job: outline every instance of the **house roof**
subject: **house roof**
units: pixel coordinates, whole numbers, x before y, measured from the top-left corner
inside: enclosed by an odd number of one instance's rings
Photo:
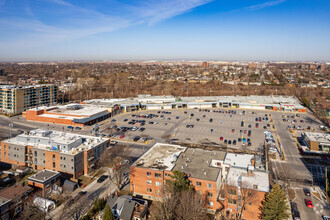
[[[55,171],[47,170],[43,170],[41,171],[36,174],[33,174],[35,175],[29,177],[28,180],[30,181],[43,183],[48,181],[61,175],[60,174],[60,173]]]
[[[24,186],[20,184],[16,184],[16,185],[6,188],[1,191],[0,192],[0,196],[9,199],[14,200],[21,197],[26,193],[28,193],[33,191],[33,188],[29,186]]]
[[[113,195],[112,195],[108,198],[107,203],[111,209],[119,210],[122,209],[121,213],[120,214],[120,219],[125,220],[130,220],[133,214],[136,203],[136,202],[125,197],[117,197]]]

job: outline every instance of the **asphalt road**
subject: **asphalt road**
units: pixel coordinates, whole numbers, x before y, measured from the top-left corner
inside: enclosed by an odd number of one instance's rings
[[[301,219],[304,220],[315,220],[322,219],[322,215],[329,215],[329,210],[326,209],[323,205],[313,194],[310,196],[305,196],[305,195],[302,188],[297,188],[296,190],[295,188],[296,197],[293,201],[297,203],[298,209],[300,211]],[[309,199],[312,201],[314,208],[308,208],[305,203],[304,200],[305,199]]]
[[[302,161],[301,157],[295,143],[294,142],[289,132],[286,128],[286,124],[283,123],[281,118],[281,114],[280,113],[276,114],[277,113],[273,114],[272,113],[272,117],[280,139],[286,159],[286,161],[284,162],[274,162],[277,163],[285,163],[289,165],[290,166],[282,165],[286,167],[287,168],[282,170],[283,172],[287,172],[289,177],[290,176],[294,175],[295,178],[308,179],[312,180],[312,178],[311,174]]]

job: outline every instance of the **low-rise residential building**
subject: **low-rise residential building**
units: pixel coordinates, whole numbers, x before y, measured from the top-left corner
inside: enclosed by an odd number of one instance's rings
[[[1,142],[1,161],[9,164],[21,166],[27,166],[36,170],[42,170],[46,169],[54,171],[61,172],[64,177],[71,178],[76,178],[89,173],[93,170],[96,162],[102,153],[108,146],[109,142],[108,138],[97,137],[68,133],[38,129],[25,133],[10,139],[5,140]]]
[[[103,108],[92,105],[69,104],[62,106],[56,106],[48,107],[44,106],[26,110],[27,111],[23,113],[23,117],[26,117],[26,120],[31,121],[36,121],[40,122],[60,124],[76,126],[80,126],[91,125],[108,118],[111,116],[110,112]]]
[[[319,152],[330,153],[330,134],[326,133],[308,132],[302,132],[301,135],[301,137],[311,152],[312,151]]]
[[[145,200],[136,198],[126,195],[121,196],[119,197],[112,195],[111,194],[107,201],[107,203],[111,209],[116,219],[121,220],[147,220],[148,202]]]
[[[226,152],[187,148],[182,146],[157,143],[142,156],[131,166],[130,175],[130,189],[134,196],[154,200],[161,199],[163,187],[166,179],[171,179],[171,174],[176,170],[180,171],[186,174],[197,193],[206,198],[207,202],[207,207],[209,211],[214,212],[222,207],[221,206],[217,199],[220,191],[222,176],[221,169],[226,153]]]
[[[255,156],[247,154],[241,154],[227,153],[226,158],[224,162],[227,171],[224,175],[223,194],[221,199],[223,202],[225,208],[224,211],[225,216],[229,217],[234,218],[241,215],[243,219],[257,219],[260,214],[259,208],[266,194],[270,191],[269,179],[269,175],[267,172],[258,170],[255,169]]]
[[[0,86],[0,113],[13,114],[20,113],[30,108],[45,105],[54,105],[57,101],[57,86],[50,84],[43,84],[39,85],[23,86],[18,86],[6,85]]]
[[[16,184],[16,185],[9,187],[6,188],[0,191],[0,198],[3,198],[8,199],[4,202],[8,203],[9,201],[9,211],[8,209],[9,215],[9,219],[14,219],[20,212],[24,210],[25,205],[31,198],[33,190],[33,188],[29,186],[24,186],[21,184]]]
[[[9,220],[9,209],[11,201],[10,199],[6,198],[0,196],[0,219],[3,220]]]
[[[29,177],[28,177],[27,181],[30,186],[35,188],[42,191],[41,192],[42,197],[46,197],[51,195],[52,192],[57,191],[57,190],[60,185],[60,177],[61,173],[59,172],[48,170],[45,169]]]

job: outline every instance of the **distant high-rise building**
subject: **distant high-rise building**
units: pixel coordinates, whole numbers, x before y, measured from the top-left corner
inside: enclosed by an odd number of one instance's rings
[[[5,71],[1,69],[0,70],[0,76],[5,76]]]
[[[202,67],[207,68],[209,67],[209,63],[207,62],[203,62],[202,65]]]
[[[45,85],[22,86],[18,86],[6,85],[0,86],[0,113],[13,114],[20,113],[26,110],[31,108],[36,107],[43,105],[51,105],[57,103],[57,86],[50,84],[43,84]]]

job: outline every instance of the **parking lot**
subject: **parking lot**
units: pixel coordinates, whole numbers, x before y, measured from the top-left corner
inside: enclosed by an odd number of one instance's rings
[[[263,111],[216,109],[209,110],[201,109],[179,109],[170,111],[162,110],[146,111],[127,113],[119,115],[113,118],[110,126],[120,128],[114,137],[116,138],[133,142],[135,137],[141,137],[136,141],[141,141],[143,137],[147,137],[152,138],[158,141],[170,141],[180,143],[191,143],[210,144],[217,145],[221,144],[229,147],[238,149],[243,148],[251,150],[255,150],[263,146],[265,138],[264,131],[274,132],[272,118],[268,112]],[[141,127],[146,130],[141,131]]]

